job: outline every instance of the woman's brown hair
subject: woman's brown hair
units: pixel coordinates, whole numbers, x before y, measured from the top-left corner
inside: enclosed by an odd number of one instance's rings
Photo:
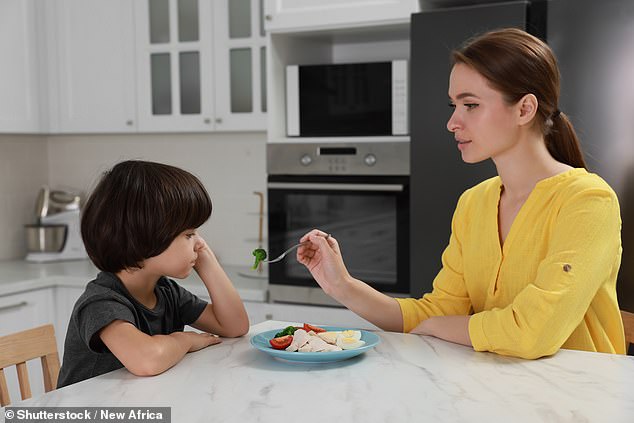
[[[165,251],[176,237],[185,230],[198,228],[208,219],[212,211],[212,204],[208,194],[200,180],[190,173],[179,168],[164,164],[144,161],[124,161],[116,165],[109,171],[105,172],[83,208],[81,220],[81,233],[88,256],[99,269],[114,273],[130,268],[141,268],[143,260],[159,255]]]
[[[536,123],[545,137],[547,149],[556,160],[574,167],[587,168],[577,135],[568,117],[558,109],[560,89],[560,74],[555,56],[546,43],[522,30],[514,28],[506,28],[488,32],[467,41],[465,45],[452,53],[453,64],[462,63],[472,68],[486,78],[493,87],[502,93],[509,104],[514,104],[527,94],[534,94],[539,102],[536,117]]]

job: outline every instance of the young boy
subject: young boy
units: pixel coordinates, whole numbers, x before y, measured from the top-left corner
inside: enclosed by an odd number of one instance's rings
[[[221,342],[214,334],[224,337],[243,336],[249,330],[249,321],[241,299],[211,250],[196,231],[210,216],[212,209],[211,200],[201,182],[190,173],[169,165],[140,161],[124,161],[105,173],[86,203],[82,214],[81,231],[86,250],[93,263],[101,270],[96,279],[88,283],[85,291],[74,306],[65,342],[65,352],[58,382],[58,388],[124,367],[137,376],[157,375],[175,365],[188,353]],[[194,268],[206,286],[213,304],[209,304],[187,291],[170,278],[186,278]],[[208,333],[183,332],[185,324]]]

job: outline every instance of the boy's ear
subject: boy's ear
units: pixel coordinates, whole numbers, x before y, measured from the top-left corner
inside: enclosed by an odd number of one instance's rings
[[[525,95],[521,98],[517,104],[519,105],[519,124],[524,125],[530,123],[536,115],[538,108],[538,101],[535,95],[530,93]]]

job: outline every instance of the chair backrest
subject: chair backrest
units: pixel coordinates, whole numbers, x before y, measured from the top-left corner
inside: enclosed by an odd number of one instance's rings
[[[0,337],[0,406],[7,406],[10,402],[9,393],[4,371],[6,367],[16,365],[17,373],[21,395],[23,400],[31,397],[31,390],[27,370],[26,361],[37,358],[41,359],[45,392],[49,392],[56,388],[60,365],[53,325],[49,324],[28,330]]]
[[[621,314],[623,322],[625,334],[626,344],[627,349],[629,349],[630,344],[634,344],[634,314],[626,311],[621,310]]]

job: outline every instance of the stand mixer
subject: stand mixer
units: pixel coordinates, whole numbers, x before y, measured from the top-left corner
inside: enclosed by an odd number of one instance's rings
[[[31,225],[25,225],[27,248],[26,260],[34,262],[45,262],[69,260],[86,259],[87,255],[80,234],[80,196],[71,192],[59,191],[51,191],[45,185],[40,191],[36,204],[36,214],[37,224]]]

